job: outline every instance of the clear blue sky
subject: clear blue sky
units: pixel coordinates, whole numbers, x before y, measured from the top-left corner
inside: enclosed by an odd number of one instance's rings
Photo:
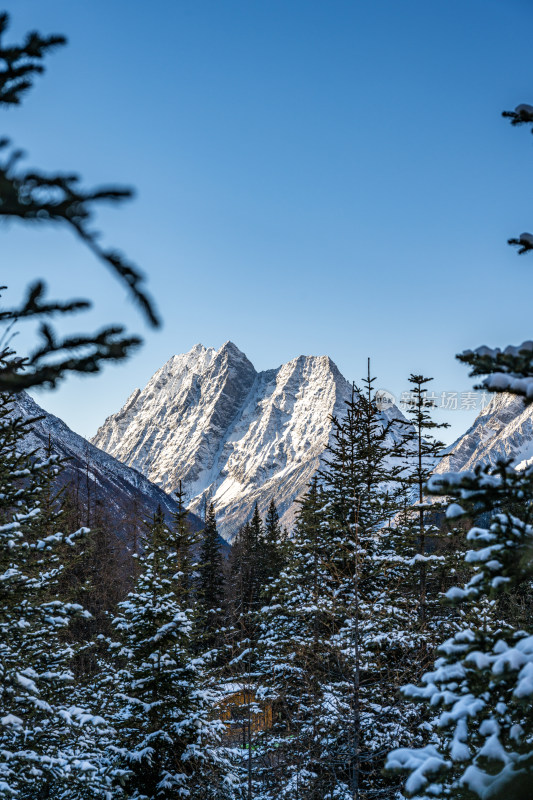
[[[410,371],[433,375],[436,391],[468,391],[473,384],[453,354],[467,347],[516,343],[533,336],[531,313],[532,258],[520,258],[506,244],[507,237],[533,228],[533,138],[525,129],[514,130],[499,116],[502,110],[533,99],[531,48],[533,5],[525,0],[167,0],[150,4],[136,0],[11,0],[2,4],[12,15],[12,39],[30,28],[67,34],[70,44],[50,56],[48,72],[19,109],[3,112],[1,131],[27,150],[29,165],[79,171],[88,184],[114,180],[136,186],[137,199],[121,209],[104,211],[99,221],[108,243],[118,245],[147,272],[165,325],[159,333],[148,330],[116,281],[67,233],[14,226],[1,230],[3,260],[14,300],[29,279],[46,273],[54,295],[89,295],[97,302],[91,319],[75,321],[78,329],[120,319],[145,336],[146,346],[126,366],[110,367],[100,377],[71,379],[56,393],[39,393],[37,401],[87,436],[169,357],[199,342],[217,347],[231,338],[261,370],[302,354],[329,354],[348,379],[361,377],[369,355],[380,385],[399,395]],[[443,415],[454,425],[448,439],[464,430],[474,413],[454,411]]]

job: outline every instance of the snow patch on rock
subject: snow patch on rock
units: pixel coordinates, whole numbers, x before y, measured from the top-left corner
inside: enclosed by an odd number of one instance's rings
[[[219,530],[229,540],[250,516],[257,501],[261,515],[265,514],[271,498],[275,498],[283,523],[291,525],[295,510],[294,500],[302,494],[318,467],[331,433],[331,415],[344,416],[345,401],[350,397],[351,387],[328,356],[300,356],[275,369],[257,372],[246,356],[230,341],[217,351],[197,344],[189,353],[175,356],[156,372],[144,389],[135,391],[120,411],[107,419],[92,440],[94,444],[129,466],[137,469],[168,492],[175,491],[181,479],[190,510],[202,516],[206,502],[212,500],[216,505]],[[397,409],[388,409],[384,417],[401,414]]]
[[[522,397],[504,393],[499,393],[494,395],[489,404],[483,409],[467,432],[452,445],[435,470],[436,473],[470,470],[477,464],[489,464],[493,465],[502,460],[510,460],[518,469],[525,468],[533,457],[533,404],[526,404]]]

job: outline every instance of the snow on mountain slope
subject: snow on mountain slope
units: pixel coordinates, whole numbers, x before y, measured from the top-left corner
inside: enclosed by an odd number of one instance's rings
[[[250,361],[233,343],[228,342],[218,351],[197,344],[188,354],[175,356],[156,372],[143,390],[135,390],[122,409],[107,419],[92,440],[94,444],[128,465],[137,469],[168,492],[175,491],[181,479],[190,509],[201,516],[209,499],[215,503],[220,533],[229,540],[250,516],[256,501],[263,516],[271,499],[275,499],[283,524],[291,524],[295,509],[294,500],[302,494],[316,470],[330,437],[331,415],[342,416],[352,388],[329,357],[300,356],[275,369],[257,373]],[[396,408],[383,413],[387,417],[401,414]]]
[[[494,394],[490,402],[478,416],[469,430],[452,445],[435,470],[438,473],[471,469],[477,464],[495,464],[498,460],[511,459],[518,468],[524,466],[526,461],[533,457],[533,404],[526,406],[522,398],[504,393]]]
[[[128,465],[137,469],[168,492],[175,490],[181,480],[192,511],[202,514],[207,497],[215,502],[221,531],[229,539],[249,516],[257,500],[261,513],[265,512],[271,497],[275,497],[281,515],[288,514],[296,497],[301,494],[316,469],[329,437],[331,414],[342,414],[345,401],[351,388],[329,357],[299,357],[274,370],[257,373],[250,361],[233,343],[228,342],[218,351],[198,345],[185,355],[174,356],[155,374],[144,389],[135,391],[120,411],[107,419],[92,440],[94,444]]]
[[[42,409],[26,392],[14,396],[14,414],[25,419],[43,418],[33,424],[32,429],[23,442],[26,452],[37,451],[42,455],[50,443],[53,453],[67,459],[62,477],[63,482],[73,481],[82,497],[86,497],[88,480],[92,499],[97,497],[116,522],[119,536],[124,518],[131,510],[133,502],[142,516],[147,517],[153,514],[159,504],[168,517],[177,509],[173,499],[139,472],[129,467],[102,451],[74,432],[61,420]],[[191,515],[191,522],[197,529],[201,522]]]
[[[185,355],[175,356],[156,372],[143,391],[135,390],[121,411],[109,417],[91,441],[98,447],[145,474],[148,478],[169,491],[175,490],[181,478],[191,498],[210,483],[208,479],[224,444],[227,431],[254,384],[256,373],[252,364],[233,344],[227,343],[217,352],[198,345]]]

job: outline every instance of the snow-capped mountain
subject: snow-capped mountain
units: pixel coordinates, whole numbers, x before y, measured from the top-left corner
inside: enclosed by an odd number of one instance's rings
[[[93,498],[97,497],[115,521],[117,533],[121,534],[121,521],[130,513],[134,503],[140,515],[146,518],[154,513],[159,504],[168,518],[177,507],[172,498],[138,471],[129,467],[102,451],[74,432],[61,420],[42,409],[26,392],[14,396],[15,404],[13,413],[26,419],[42,418],[33,424],[32,429],[23,442],[26,451],[36,451],[42,456],[50,444],[53,453],[66,459],[62,482],[73,481],[84,500],[89,489]],[[200,521],[191,515],[191,522],[196,529],[200,525]]]
[[[301,495],[318,466],[329,439],[331,427],[330,416],[344,414],[344,402],[350,395],[351,387],[328,356],[300,356],[277,368],[258,373],[246,356],[230,341],[217,350],[197,345],[184,355],[176,355],[157,371],[143,390],[136,389],[119,412],[108,418],[91,441],[124,463],[140,471],[168,492],[174,491],[181,480],[191,510],[202,515],[207,497],[215,503],[220,533],[229,540],[249,517],[257,501],[261,514],[265,513],[271,498],[275,498],[283,523],[291,524],[295,498]]]
[[[511,459],[518,468],[524,467],[533,457],[533,404],[526,405],[521,397],[505,393],[494,394],[489,404],[483,409],[467,432],[450,447],[436,469],[437,473],[471,469],[477,464],[495,464],[498,460]]]

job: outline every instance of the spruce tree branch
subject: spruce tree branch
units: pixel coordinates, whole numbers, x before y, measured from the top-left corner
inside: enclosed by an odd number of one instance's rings
[[[4,324],[4,332],[0,340],[0,391],[18,391],[38,385],[55,386],[67,372],[98,373],[104,360],[123,360],[141,343],[137,336],[125,336],[122,326],[109,326],[97,333],[59,338],[47,320],[53,316],[78,312],[90,308],[88,300],[46,301],[44,281],[37,281],[28,288],[27,295],[19,307],[0,310],[0,324]],[[18,220],[25,223],[44,223],[67,226],[82,240],[86,247],[122,281],[150,324],[156,327],[160,324],[154,305],[144,288],[144,278],[139,269],[118,252],[102,247],[93,225],[97,205],[104,202],[118,204],[132,196],[132,189],[107,185],[90,189],[83,189],[76,174],[58,172],[50,174],[35,170],[26,170],[20,167],[23,151],[10,147],[9,140],[3,137],[0,141],[0,218]],[[44,37],[35,32],[29,33],[21,45],[5,45],[4,36],[9,26],[9,15],[0,13],[0,106],[18,105],[25,94],[32,87],[34,78],[44,72],[43,60],[51,50],[66,43],[65,37],[55,35]],[[28,357],[18,357],[8,345],[17,321],[30,318],[44,320],[40,329],[41,343]]]
[[[136,336],[123,337],[123,327],[117,326],[104,329],[92,335],[80,335],[57,339],[54,331],[49,325],[43,324],[40,331],[43,342],[30,356],[24,358],[16,357],[13,351],[6,346],[0,354],[0,392],[19,392],[35,386],[46,386],[53,388],[70,372],[93,374],[100,371],[103,361],[120,361],[129,356],[131,352],[141,344],[141,340]]]
[[[473,377],[483,375],[488,376],[474,388],[494,392],[507,392],[521,396],[529,403],[533,400],[533,342],[527,341],[517,346],[509,346],[502,351],[498,348],[490,348],[483,346],[473,351],[467,350],[456,356],[459,361],[468,365],[472,368],[469,374]]]
[[[22,97],[33,85],[33,77],[44,72],[43,60],[49,51],[66,44],[65,36],[53,35],[42,38],[38,32],[30,32],[26,37],[23,44],[19,46],[5,46],[3,42],[3,36],[9,26],[9,15],[3,11],[0,15],[0,104],[15,105],[20,104]]]
[[[520,126],[526,124],[533,125],[533,106],[526,104],[520,104],[512,111],[506,111],[502,112],[502,117],[510,119],[512,126]],[[532,132],[533,134],[533,127]]]
[[[151,324],[156,327],[160,324],[154,304],[144,289],[144,277],[137,267],[131,264],[117,251],[103,248],[98,242],[98,233],[91,228],[95,213],[94,204],[104,202],[119,203],[132,197],[133,191],[128,188],[110,186],[87,190],[80,188],[80,177],[74,174],[60,173],[53,175],[32,171],[25,171],[18,168],[23,152],[11,149],[0,163],[0,217],[34,223],[66,224],[111,271],[125,284]],[[10,143],[3,138],[0,142],[0,149],[5,151]]]
[[[523,233],[517,238],[512,238],[508,239],[508,244],[512,246],[516,246],[518,249],[518,254],[521,255],[526,253],[533,249],[533,236],[528,233]]]
[[[19,308],[0,310],[0,322],[3,322],[36,316],[70,313],[76,311],[89,309],[91,304],[85,300],[72,300],[64,302],[56,301],[42,302],[46,289],[45,284],[40,280],[29,286],[27,290],[27,296],[25,300]],[[0,292],[6,289],[6,287],[0,287]]]
[[[533,106],[526,104],[521,104],[516,107],[514,111],[506,111],[502,112],[502,116],[510,120],[512,126],[520,126],[525,124],[531,126],[531,133],[533,133]],[[508,238],[508,244],[518,248],[518,254],[521,255],[526,253],[533,249],[533,236],[526,232],[517,237]]]
[[[110,326],[94,334],[84,334],[58,339],[56,333],[48,323],[43,322],[40,328],[41,344],[28,357],[17,357],[6,342],[0,352],[0,391],[18,392],[34,386],[46,385],[53,388],[67,372],[94,373],[100,371],[102,362],[111,360],[116,361],[126,358],[142,341],[136,336],[124,336],[124,329],[120,326]],[[76,312],[90,308],[90,304],[87,300],[45,301],[45,285],[40,281],[29,287],[27,296],[19,308],[0,310],[0,324],[5,324],[5,332],[0,343],[5,342],[14,325],[21,319],[39,319]]]

